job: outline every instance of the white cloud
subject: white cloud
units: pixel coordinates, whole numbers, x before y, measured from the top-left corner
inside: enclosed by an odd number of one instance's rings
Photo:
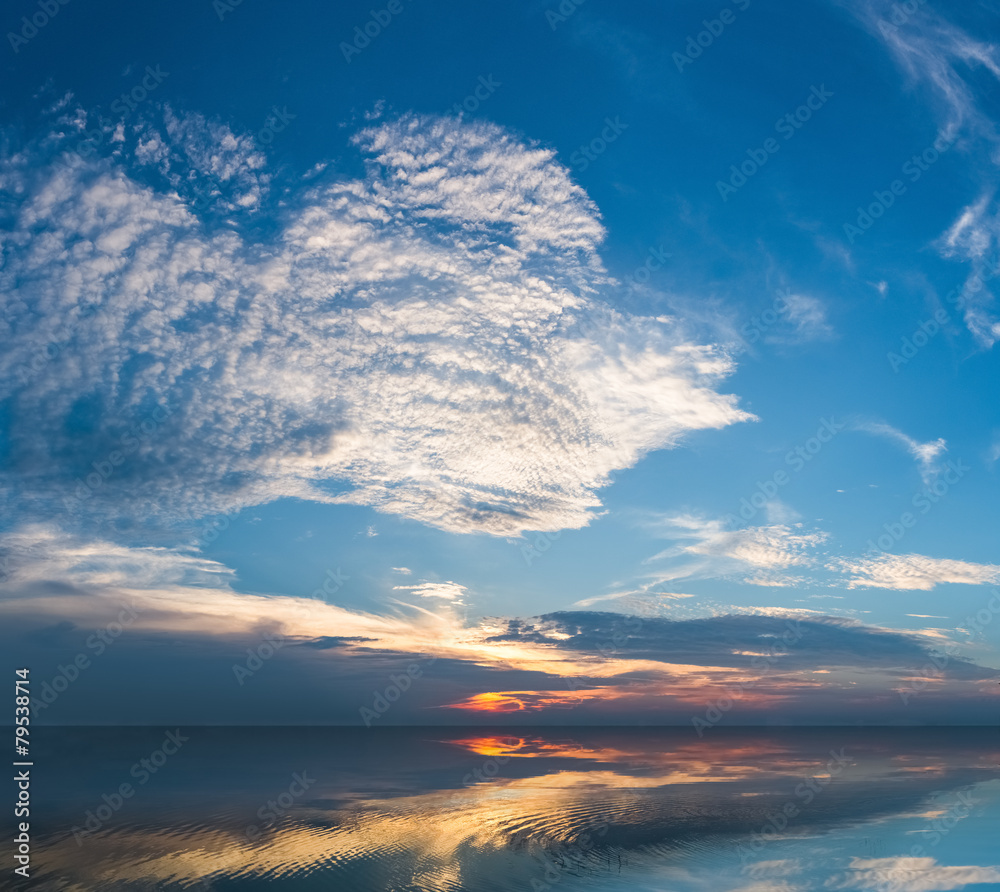
[[[815,672],[840,666],[876,671],[887,681],[926,664],[938,640],[918,641],[915,636],[801,610],[727,607],[709,611],[714,620],[685,623],[694,611],[674,612],[669,622],[655,621],[657,611],[642,611],[651,622],[625,623],[630,644],[618,653],[602,653],[601,646],[615,637],[624,624],[605,613],[550,614],[538,617],[494,617],[468,623],[458,599],[466,593],[456,582],[420,583],[408,589],[415,604],[397,601],[391,613],[380,616],[345,608],[321,598],[241,594],[228,584],[233,575],[226,567],[176,549],[122,548],[115,544],[37,527],[0,535],[0,556],[8,556],[4,598],[0,599],[0,629],[25,640],[79,643],[84,635],[132,613],[125,649],[131,652],[130,685],[139,692],[163,669],[155,642],[184,643],[200,651],[246,655],[246,647],[274,634],[283,638],[284,656],[299,677],[334,674],[372,691],[398,654],[433,655],[455,665],[441,664],[448,696],[436,684],[420,695],[423,707],[455,702],[455,690],[479,696],[513,679],[523,685],[524,675],[506,676],[511,669],[550,675],[548,689],[566,696],[562,678],[603,679],[596,694],[609,700],[639,698],[657,716],[668,704],[685,710],[704,701],[706,689],[723,694],[729,685],[747,682],[746,658],[764,652],[780,660],[779,672],[767,674],[778,702],[798,701],[806,710],[815,706],[816,682],[801,683],[803,669]],[[997,671],[956,659],[947,668],[957,694],[974,694]],[[788,620],[802,620],[810,646],[783,648],[781,641],[793,626]],[[347,721],[357,721],[358,702],[347,702]],[[476,668],[493,670],[488,678],[472,672]]]
[[[786,503],[776,498],[772,498],[764,506],[764,510],[768,524],[782,524],[786,525],[797,522],[801,519],[801,515],[794,509]]]
[[[803,532],[801,524],[772,524],[733,530],[727,528],[724,520],[711,520],[692,515],[662,516],[654,525],[660,534],[678,543],[646,560],[646,564],[658,565],[649,587],[678,579],[730,576],[748,584],[771,586],[785,586],[799,583],[801,579],[784,571],[792,567],[809,566],[814,563],[813,550],[829,537],[824,532]]]
[[[629,611],[639,603],[634,599],[635,593],[626,591],[605,595],[601,595],[574,602],[573,607],[584,608],[592,607],[597,604],[605,604],[609,602],[617,602],[615,606],[620,606]],[[657,601],[673,601],[694,598],[694,595],[674,592],[656,592],[651,598]],[[645,598],[643,602],[648,603],[649,598]]]
[[[889,439],[903,446],[917,462],[920,468],[921,476],[925,483],[929,482],[939,470],[939,459],[947,450],[946,441],[942,438],[922,443],[888,424],[881,422],[859,422],[855,424],[856,429]]]
[[[831,538],[824,531],[806,531],[801,523],[789,524],[776,523],[734,530],[728,528],[725,520],[713,520],[693,515],[664,515],[647,525],[656,535],[673,541],[670,546],[644,561],[645,567],[628,586],[612,594],[593,597],[575,603],[575,607],[590,607],[601,602],[616,601],[636,614],[664,610],[673,615],[678,611],[668,600],[687,597],[658,590],[682,580],[725,578],[742,584],[772,587],[798,587],[817,581],[795,571],[799,568],[824,569],[835,575],[825,583],[848,588],[881,588],[895,590],[932,590],[939,584],[954,583],[974,585],[1000,583],[1000,565],[981,564],[914,554],[846,557],[835,557],[820,548]],[[725,612],[730,611],[699,594],[698,607]],[[835,595],[814,595],[810,598],[835,598]]]
[[[764,881],[754,882],[747,885],[742,885],[729,890],[729,892],[806,892],[807,887],[799,884],[791,883],[785,881],[763,880]]]
[[[945,122],[946,132],[954,136],[960,128],[967,127],[982,135],[995,138],[997,132],[988,117],[980,108],[975,76],[970,76],[970,71],[983,71],[1000,80],[1000,53],[995,45],[978,41],[925,5],[906,17],[904,22],[897,24],[893,21],[899,7],[891,0],[864,0],[852,4],[859,17],[872,33],[882,40],[911,85],[919,83],[927,86]]]
[[[831,339],[835,332],[827,320],[825,304],[816,297],[784,291],[780,294],[784,302],[783,314],[785,321],[790,328],[788,332],[783,331],[769,332],[765,339],[772,342],[790,342],[799,343]]]
[[[926,86],[943,125],[943,136],[961,144],[961,137],[969,136],[987,143],[993,152],[989,163],[996,164],[1000,139],[995,120],[987,110],[990,106],[989,94],[1000,77],[1000,49],[996,44],[979,41],[945,19],[926,4],[904,17],[905,21],[897,25],[900,6],[892,0],[860,0],[852,4],[857,14],[871,32],[882,40],[911,85],[920,84]],[[970,280],[989,278],[983,275],[983,261],[988,250],[997,248],[1000,223],[996,214],[987,210],[994,200],[992,185],[972,204],[965,208],[942,238],[940,246],[944,256],[963,255],[974,263]],[[1000,339],[1000,323],[992,309],[992,298],[988,290],[978,290],[966,296],[964,312],[966,325],[981,346],[987,348]]]
[[[933,857],[897,857],[866,859],[853,858],[850,865],[850,872],[832,880],[829,884],[832,888],[849,889],[878,889],[884,892],[949,892],[977,884],[994,884],[1000,882],[1000,866],[941,866]]]
[[[744,866],[743,872],[753,877],[764,877],[768,878],[792,876],[803,872],[802,863],[797,859],[782,859],[756,862]]]
[[[145,121],[138,127],[139,139],[135,157],[138,162],[153,165],[176,190],[190,189],[193,185],[211,196],[215,207],[226,211],[258,210],[269,189],[271,176],[265,169],[267,161],[266,154],[256,146],[250,135],[234,133],[228,126],[198,114],[177,115],[168,106],[164,111],[162,128]]]
[[[117,588],[146,589],[174,585],[228,588],[235,577],[234,572],[223,565],[188,552],[160,547],[125,547],[105,541],[79,539],[44,524],[31,524],[0,536],[0,549],[5,569],[5,595],[15,589],[36,590],[52,580],[68,580],[82,589],[104,590]]]
[[[594,205],[547,149],[528,146],[491,124],[411,117],[364,130],[355,141],[371,158],[362,179],[324,182],[282,197],[275,236],[253,244],[219,213],[261,209],[274,189],[251,142],[168,112],[162,129],[137,128],[160,192],[129,175],[117,161],[46,166],[39,145],[8,158],[0,169],[0,186],[12,200],[14,225],[3,241],[0,395],[13,405],[6,498],[37,510],[179,518],[237,509],[285,496],[368,505],[448,530],[502,535],[585,526],[601,506],[597,493],[614,470],[632,466],[649,451],[675,446],[685,434],[753,418],[715,388],[734,366],[724,349],[701,342],[676,320],[643,318],[617,312],[596,298],[610,284],[596,251],[603,233]],[[171,413],[103,478],[97,471],[158,405]],[[205,194],[215,215],[203,222],[188,205]],[[96,486],[79,488],[95,472]]]
[[[991,444],[987,452],[986,459],[988,464],[991,465],[995,464],[1000,457],[1000,432],[994,431],[993,438]]]
[[[942,237],[942,247],[947,255],[963,254],[977,260],[985,255],[993,240],[993,236],[984,220],[986,209],[992,198],[991,194],[985,194],[974,204],[966,207],[948,230]]]
[[[468,591],[465,586],[449,581],[443,582],[426,582],[413,585],[394,585],[393,590],[409,591],[420,597],[437,599],[457,604],[464,604]]]
[[[994,299],[988,283],[997,275],[997,252],[1000,248],[1000,214],[995,207],[993,190],[982,195],[975,203],[963,209],[956,220],[939,241],[939,248],[944,257],[964,259],[970,261],[972,269],[955,303],[963,311],[966,325],[982,349],[988,349],[1000,339],[1000,322],[994,308]]]
[[[884,554],[879,557],[837,561],[829,567],[851,576],[847,584],[849,588],[867,587],[900,590],[933,590],[938,584],[953,583],[977,585],[1000,582],[1000,566],[929,557],[916,554],[898,555]]]
[[[14,617],[59,618],[85,629],[102,626],[124,606],[130,606],[140,615],[134,628],[169,634],[187,634],[220,638],[259,637],[270,629],[304,642],[326,637],[364,639],[384,650],[398,649],[418,653],[454,646],[461,653],[478,634],[469,632],[447,602],[433,611],[417,607],[383,616],[353,611],[317,598],[242,594],[230,587],[235,575],[228,567],[176,548],[125,548],[103,539],[84,538],[44,525],[32,525],[11,533],[0,534],[0,553],[5,559],[4,599],[0,599],[0,615],[7,625]]]

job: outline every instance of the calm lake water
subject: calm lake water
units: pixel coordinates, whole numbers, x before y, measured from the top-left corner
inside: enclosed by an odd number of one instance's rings
[[[15,887],[36,890],[336,890],[366,892],[417,890],[696,890],[706,892],[798,892],[805,890],[879,890],[885,892],[1000,889],[1000,729],[710,729],[701,740],[691,729],[280,729],[168,728],[160,729],[35,729],[32,799],[32,881]]]

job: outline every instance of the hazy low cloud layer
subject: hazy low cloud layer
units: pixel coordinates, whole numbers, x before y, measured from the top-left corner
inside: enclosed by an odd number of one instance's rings
[[[906,633],[802,610],[736,613],[683,620],[590,611],[562,612],[527,618],[505,617],[466,621],[459,607],[466,590],[460,583],[416,584],[396,594],[394,610],[384,615],[354,611],[320,599],[242,594],[232,588],[229,568],[186,552],[160,548],[123,548],[113,543],[75,538],[41,526],[0,537],[7,596],[0,603],[0,641],[17,645],[40,681],[60,694],[38,712],[45,721],[246,721],[265,713],[275,721],[358,723],[389,685],[403,686],[408,694],[392,710],[390,723],[449,722],[520,713],[563,720],[663,721],[687,723],[721,697],[740,704],[738,723],[776,710],[789,721],[855,720],[859,709],[872,711],[867,720],[911,722],[960,713],[971,722],[988,715],[998,672],[963,657],[960,643],[939,632]]]
[[[549,643],[552,647],[576,653],[594,652],[634,661],[659,660],[675,664],[759,669],[765,666],[776,673],[840,667],[898,669],[918,669],[928,662],[933,649],[917,635],[864,625],[858,621],[839,619],[818,614],[806,617],[789,612],[784,616],[737,614],[676,621],[658,617],[629,617],[603,612],[578,611],[554,613],[525,620],[507,620],[504,631],[491,637],[490,641]],[[996,670],[983,668],[963,660],[955,660],[946,670],[956,678],[989,678],[998,674]]]

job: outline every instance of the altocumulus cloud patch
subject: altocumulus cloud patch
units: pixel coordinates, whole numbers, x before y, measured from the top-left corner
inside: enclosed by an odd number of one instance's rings
[[[494,125],[411,115],[358,132],[353,142],[367,160],[364,176],[342,180],[320,172],[282,197],[268,226],[242,226],[272,184],[251,141],[216,124],[226,165],[194,143],[203,129],[168,111],[159,129],[147,120],[110,140],[111,155],[63,163],[86,122],[64,118],[61,135],[26,145],[2,163],[4,214],[0,375],[6,432],[5,500],[83,520],[94,514],[178,520],[288,497],[368,505],[448,530],[500,534],[584,526],[601,505],[597,493],[612,471],[633,465],[648,451],[673,446],[688,431],[718,428],[752,417],[716,389],[733,364],[721,347],[698,342],[677,319],[621,314],[600,298],[613,285],[596,252],[604,234],[597,209],[549,150],[532,146]],[[243,183],[245,202],[226,194],[221,180]]]

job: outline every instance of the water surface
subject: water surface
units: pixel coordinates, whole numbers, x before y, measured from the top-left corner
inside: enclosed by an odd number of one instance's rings
[[[712,729],[700,740],[691,729],[401,729],[200,728],[39,729],[33,759],[33,882],[34,890],[341,890],[345,892],[467,890],[685,890],[767,892],[840,889],[891,892],[1000,889],[1000,735],[996,729]],[[170,743],[167,731],[179,731],[181,744]]]

